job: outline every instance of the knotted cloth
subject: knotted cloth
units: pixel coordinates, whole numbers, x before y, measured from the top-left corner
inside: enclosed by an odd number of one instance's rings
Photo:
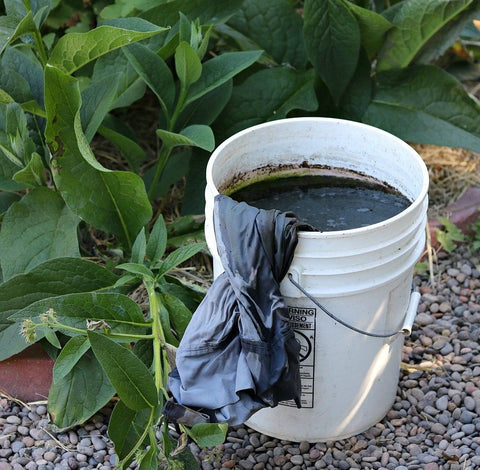
[[[235,425],[243,423],[255,412],[264,407],[274,407],[282,400],[293,400],[300,406],[299,344],[289,323],[287,307],[278,287],[289,268],[297,242],[297,230],[311,229],[302,223],[291,213],[258,209],[243,202],[237,202],[225,195],[217,195],[214,201],[214,225],[217,248],[224,270],[215,280],[193,316],[180,343],[176,357],[176,367],[169,376],[169,389],[178,403],[206,412],[215,420]]]

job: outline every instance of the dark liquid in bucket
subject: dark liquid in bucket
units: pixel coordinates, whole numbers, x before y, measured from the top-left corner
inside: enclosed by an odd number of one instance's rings
[[[277,209],[281,211],[293,211],[300,219],[321,231],[334,231],[352,229],[371,225],[395,216],[407,208],[411,203],[408,198],[392,188],[371,179],[324,175],[309,175],[305,176],[292,176],[275,179],[267,179],[253,183],[229,195],[237,201],[244,201],[255,207],[263,209]]]

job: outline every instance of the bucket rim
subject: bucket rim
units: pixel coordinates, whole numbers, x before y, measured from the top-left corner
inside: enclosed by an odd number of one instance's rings
[[[221,155],[224,149],[250,132],[283,125],[291,122],[302,123],[324,123],[346,125],[375,132],[389,138],[405,149],[417,162],[422,174],[422,185],[418,195],[406,209],[394,216],[384,220],[367,226],[344,230],[320,231],[298,231],[297,235],[299,239],[312,239],[347,238],[388,226],[395,223],[399,219],[407,216],[416,210],[428,196],[429,179],[428,170],[425,163],[419,154],[409,145],[403,140],[389,132],[371,125],[359,122],[344,119],[325,117],[297,117],[293,118],[285,118],[254,125],[240,131],[234,134],[222,142],[212,153],[208,161],[206,169],[206,181],[207,187],[211,188],[213,197],[220,194],[213,180],[213,168],[219,155]]]

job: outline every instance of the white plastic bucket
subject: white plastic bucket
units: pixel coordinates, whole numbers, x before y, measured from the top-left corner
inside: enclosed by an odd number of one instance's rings
[[[302,409],[282,403],[274,408],[266,408],[254,414],[246,424],[259,432],[285,440],[315,442],[341,439],[360,433],[381,420],[393,405],[398,383],[403,337],[401,333],[388,338],[371,337],[343,326],[342,322],[372,334],[383,334],[399,331],[409,335],[419,300],[419,293],[412,293],[413,268],[424,249],[427,205],[428,172],[422,159],[411,147],[391,134],[367,125],[343,120],[323,118],[295,118],[275,121],[249,128],[229,138],[214,151],[208,163],[206,195],[206,239],[214,259],[215,276],[223,270],[216,249],[212,220],[214,196],[222,189],[243,174],[269,167],[306,163],[356,171],[391,185],[413,202],[403,212],[382,222],[351,230],[323,232],[298,232],[298,243],[289,272],[291,278],[341,322],[331,319],[286,276],[281,285],[296,336],[301,344]]]

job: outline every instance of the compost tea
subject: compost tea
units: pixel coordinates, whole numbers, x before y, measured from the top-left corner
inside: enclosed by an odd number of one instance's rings
[[[230,194],[235,201],[244,201],[253,206],[262,209],[276,209],[282,211],[292,211],[303,221],[311,225],[320,231],[334,231],[352,229],[371,225],[385,220],[398,214],[407,208],[411,203],[404,195],[392,188],[375,180],[340,176],[322,175],[304,175],[261,180],[248,185]]]

